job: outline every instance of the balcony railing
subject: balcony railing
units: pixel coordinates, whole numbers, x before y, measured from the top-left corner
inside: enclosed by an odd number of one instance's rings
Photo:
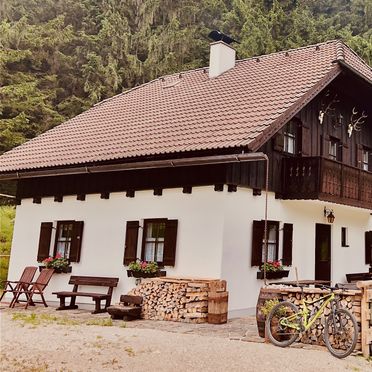
[[[328,159],[319,157],[306,157],[302,158],[289,158],[283,159],[282,178],[282,199],[316,199],[333,202],[370,209],[372,209],[372,173]]]

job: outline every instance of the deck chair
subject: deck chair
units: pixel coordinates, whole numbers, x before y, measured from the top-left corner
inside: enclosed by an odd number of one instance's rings
[[[13,295],[13,299],[14,299],[18,290],[22,289],[27,290],[29,285],[30,284],[25,284],[32,282],[34,276],[37,269],[37,267],[31,266],[29,267],[25,267],[25,268],[19,280],[17,281],[8,281],[8,280],[4,282],[4,289],[2,294],[0,298],[0,303],[6,293],[12,293]]]
[[[10,307],[14,308],[15,304],[20,302],[20,296],[25,293],[26,299],[26,303],[25,310],[29,305],[33,305],[36,303],[43,303],[45,307],[48,307],[43,294],[44,289],[46,288],[54,272],[54,269],[43,269],[35,282],[23,283],[28,284],[27,289],[24,285],[17,291],[10,305]],[[41,297],[42,302],[35,302],[32,297],[36,294]]]

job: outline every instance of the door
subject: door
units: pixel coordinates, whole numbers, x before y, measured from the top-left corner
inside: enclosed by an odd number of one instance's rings
[[[324,280],[331,281],[331,226],[323,224],[316,224],[316,236],[315,259],[315,280]]]

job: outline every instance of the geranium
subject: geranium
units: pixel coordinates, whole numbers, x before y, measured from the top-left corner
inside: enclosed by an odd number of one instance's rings
[[[55,258],[51,256],[43,260],[42,262],[45,266],[47,268],[61,269],[62,270],[68,267],[69,265],[69,263],[67,259],[63,258],[61,254],[56,254]]]
[[[157,263],[153,261],[143,261],[139,259],[137,259],[137,260],[130,263],[129,266],[129,270],[135,271],[136,272],[151,273],[155,273],[159,271],[159,268]]]
[[[267,272],[271,272],[282,271],[283,269],[283,267],[280,261],[279,260],[276,260],[272,261],[267,261],[267,263],[262,264],[260,268],[261,271],[265,271],[265,268]]]

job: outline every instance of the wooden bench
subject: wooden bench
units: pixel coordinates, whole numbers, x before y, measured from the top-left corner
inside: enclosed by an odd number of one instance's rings
[[[143,299],[141,296],[121,295],[120,300],[120,304],[111,306],[107,310],[110,315],[112,319],[116,319],[131,320],[140,318],[142,307],[142,303]]]
[[[371,280],[372,280],[372,273],[370,272],[366,272],[364,273],[354,273],[346,274],[346,276],[348,283],[353,283],[358,281]]]
[[[75,285],[74,286],[72,291],[67,291],[53,292],[60,300],[60,305],[57,310],[77,309],[78,307],[75,303],[77,296],[87,297],[91,297],[95,302],[95,309],[91,314],[106,312],[111,303],[113,288],[117,286],[119,278],[107,277],[76,276],[75,276],[70,276],[69,284]],[[95,286],[108,287],[107,293],[103,293],[87,292],[79,291],[79,286]],[[65,299],[69,297],[71,298],[69,306],[65,304]],[[106,301],[105,306],[102,310],[101,303],[102,299]]]

